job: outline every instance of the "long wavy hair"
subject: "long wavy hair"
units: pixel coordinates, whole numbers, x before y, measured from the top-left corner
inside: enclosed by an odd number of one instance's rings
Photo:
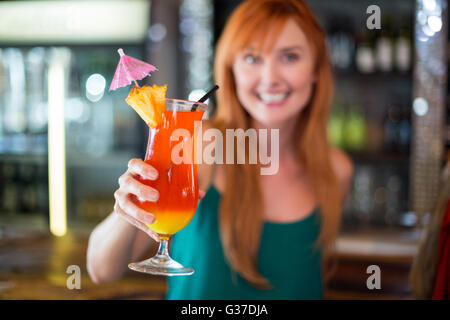
[[[316,249],[322,249],[323,266],[328,261],[329,253],[339,229],[341,205],[339,183],[330,160],[330,146],[327,139],[327,120],[333,93],[333,79],[326,46],[325,34],[306,2],[301,0],[246,0],[231,15],[217,44],[214,66],[215,78],[220,87],[217,96],[217,108],[211,124],[224,132],[228,129],[249,129],[250,117],[238,99],[232,65],[238,53],[251,43],[258,42],[260,47],[267,41],[271,47],[276,42],[276,36],[282,29],[288,19],[292,18],[304,32],[311,46],[314,56],[316,81],[308,104],[299,114],[295,132],[295,139],[298,161],[305,167],[309,177],[320,209],[321,219],[321,230],[315,245]],[[259,166],[250,164],[231,165],[225,165],[226,183],[219,211],[220,234],[225,256],[230,266],[252,285],[262,289],[271,287],[271,283],[258,271],[257,260],[264,218],[263,200],[259,185]],[[272,36],[268,40],[269,32]]]

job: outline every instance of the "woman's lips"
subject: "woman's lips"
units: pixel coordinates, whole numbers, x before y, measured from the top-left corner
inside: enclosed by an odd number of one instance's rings
[[[279,107],[285,104],[289,97],[291,92],[285,92],[283,93],[261,93],[257,94],[257,99],[258,97],[259,102],[268,107]]]

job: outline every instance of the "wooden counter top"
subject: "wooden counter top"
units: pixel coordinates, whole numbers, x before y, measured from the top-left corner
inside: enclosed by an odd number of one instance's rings
[[[16,230],[4,227],[0,241],[0,299],[163,299],[167,288],[165,278],[127,271],[122,279],[106,284],[97,285],[90,280],[86,268],[86,253],[90,229],[86,227],[72,230],[68,235],[58,238],[47,233]],[[341,234],[337,242],[336,253],[340,266],[325,296],[332,299],[401,298],[408,297],[408,288],[399,291],[392,290],[383,292],[384,295],[375,296],[364,288],[367,275],[365,271],[368,264],[377,263],[385,269],[383,277],[388,281],[397,279],[406,285],[409,268],[417,247],[419,234],[387,231],[363,231]],[[71,275],[66,272],[68,265],[78,265],[81,270],[81,290],[69,290],[66,285],[67,278]],[[151,257],[156,247],[150,250],[146,256]],[[389,285],[384,281],[384,288],[389,289]],[[394,266],[394,273],[387,270]]]
[[[48,234],[37,234],[32,233],[13,238],[1,238],[0,243],[0,299],[83,299],[162,299],[166,291],[166,280],[162,277],[142,274],[128,270],[122,279],[110,283],[97,285],[91,281],[86,269],[86,252],[88,239],[86,235],[69,234],[60,238],[54,237]],[[67,279],[70,275],[66,273],[67,267],[71,265],[79,265],[81,272],[81,289],[69,290],[66,285]]]
[[[367,230],[344,232],[338,236],[334,255],[337,259],[336,271],[329,283],[326,293],[327,299],[413,299],[409,281],[409,274],[413,260],[418,250],[422,230],[416,229],[387,229]],[[381,290],[369,290],[366,283],[371,274],[367,272],[367,268],[372,265],[379,266],[381,278]]]
[[[422,230],[418,229],[403,230],[399,229],[385,229],[375,230],[362,230],[359,232],[344,233],[340,234],[337,240],[335,253],[339,256],[352,257],[365,259],[369,258],[376,260],[395,262],[411,262],[417,252],[422,232]]]

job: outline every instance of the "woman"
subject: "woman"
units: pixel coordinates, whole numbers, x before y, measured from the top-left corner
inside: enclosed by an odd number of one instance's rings
[[[340,213],[351,183],[353,168],[350,159],[341,151],[331,148],[327,141],[326,126],[333,86],[324,33],[306,2],[298,0],[249,0],[242,3],[231,16],[219,41],[215,61],[216,82],[219,86],[216,115],[208,125],[224,131],[229,128],[279,129],[279,168],[277,174],[260,176],[259,165],[199,165],[198,171],[200,188],[206,191],[190,224],[174,236],[171,251],[172,258],[197,271],[190,277],[169,277],[167,299],[323,299],[323,284],[326,277],[329,253],[339,229]],[[134,177],[139,174],[155,180],[158,172],[141,160],[134,159],[129,162],[129,169],[119,180],[120,188],[115,192],[116,203],[114,212],[92,232],[88,252],[88,269],[92,279],[97,283],[117,279],[126,270],[128,262],[138,260],[151,243],[147,235],[157,238],[144,224],[153,222],[153,217],[137,208],[130,198],[130,193],[157,202],[158,191],[140,184]]]

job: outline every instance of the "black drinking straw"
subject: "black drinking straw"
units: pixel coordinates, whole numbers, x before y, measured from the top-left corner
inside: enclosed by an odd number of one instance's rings
[[[204,96],[200,98],[197,102],[201,103],[207,100],[219,87],[220,86],[216,85],[214,87],[207,92]],[[197,107],[199,106],[198,104],[194,104],[192,108],[191,107],[191,111],[196,111]]]

